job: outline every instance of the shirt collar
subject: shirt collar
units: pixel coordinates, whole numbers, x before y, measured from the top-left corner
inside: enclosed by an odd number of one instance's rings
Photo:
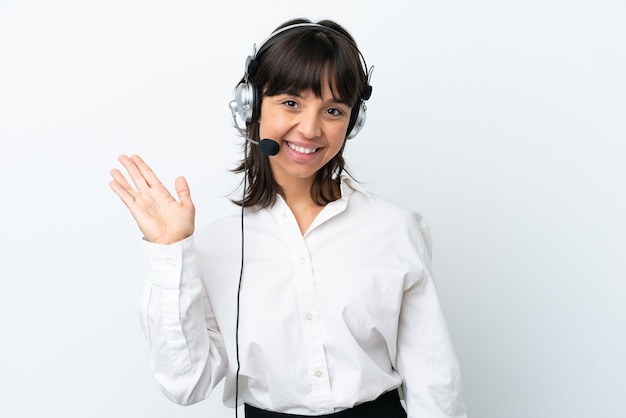
[[[335,201],[329,203],[316,218],[304,235],[305,236],[315,229],[321,224],[345,210],[351,195],[356,192],[370,196],[358,183],[358,182],[348,175],[344,173],[340,177],[340,187],[341,197]],[[279,219],[287,217],[287,214],[291,212],[281,195],[277,195],[277,199],[274,205],[266,209],[275,216],[278,216]]]
[[[370,194],[354,179],[350,176],[344,172],[341,175],[339,179],[340,181],[340,191],[341,197],[336,201],[348,200],[350,196],[353,192],[357,192],[362,193],[367,196]],[[281,205],[286,205],[281,195],[277,195],[277,202],[281,202]],[[272,205],[276,207],[276,204]]]
[[[341,199],[345,198],[347,199],[354,191],[362,193],[369,196],[368,192],[363,189],[360,184],[346,173],[342,173],[340,177],[340,183]]]

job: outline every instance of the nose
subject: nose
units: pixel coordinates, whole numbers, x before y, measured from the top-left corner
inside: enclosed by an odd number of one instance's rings
[[[321,135],[320,117],[319,112],[315,109],[307,109],[307,111],[303,111],[300,115],[297,126],[298,130],[304,138],[315,138]]]

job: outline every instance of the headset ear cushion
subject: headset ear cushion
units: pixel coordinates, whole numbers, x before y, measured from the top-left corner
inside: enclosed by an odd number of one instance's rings
[[[353,115],[351,115],[351,119],[350,124],[351,128],[346,138],[351,139],[353,138],[360,132],[364,125],[366,120],[366,106],[364,102],[360,101],[358,108],[358,112],[355,113],[353,109]]]
[[[260,89],[254,86],[250,85],[252,101],[253,105],[252,104],[251,118],[248,122],[256,122],[260,119],[262,95]]]
[[[233,103],[234,103],[233,110],[240,119],[242,121],[247,124],[252,118],[254,94],[249,84],[245,82],[242,82],[237,85],[234,92]]]

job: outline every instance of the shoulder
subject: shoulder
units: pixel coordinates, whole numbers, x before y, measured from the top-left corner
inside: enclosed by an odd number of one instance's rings
[[[240,214],[236,213],[233,213],[228,215],[218,218],[201,227],[197,229],[196,234],[200,236],[210,234],[215,231],[220,231],[226,229],[228,230],[236,226],[240,219]]]
[[[347,207],[347,214],[358,218],[371,229],[396,237],[405,237],[424,250],[426,254],[430,255],[432,246],[431,232],[427,222],[423,215],[416,210],[404,207],[389,199],[365,190],[360,186],[350,185],[352,190]]]
[[[219,243],[226,244],[231,241],[239,240],[241,220],[241,215],[237,213],[232,213],[232,214],[218,218],[199,228],[197,228],[194,234],[194,240],[198,249],[207,250],[219,246]]]
[[[247,231],[258,229],[258,225],[263,225],[271,223],[271,215],[267,209],[250,207],[246,207],[242,216],[241,209],[237,209],[232,213],[228,215],[220,217],[201,227],[196,229],[194,236],[196,244],[202,247],[210,246],[217,247],[233,242],[240,243],[241,239],[242,222],[245,222],[245,226]]]
[[[373,215],[381,216],[381,221],[388,220],[393,223],[401,223],[414,224],[426,226],[425,220],[421,213],[413,209],[404,207],[389,199],[378,194],[367,191],[360,185],[353,180],[346,181],[346,186],[350,191],[349,202],[348,206],[354,210],[367,212]]]

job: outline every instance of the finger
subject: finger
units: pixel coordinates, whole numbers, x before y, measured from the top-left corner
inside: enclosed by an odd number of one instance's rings
[[[178,198],[180,203],[188,207],[193,207],[193,204],[191,198],[190,190],[187,182],[185,178],[181,176],[175,180],[175,187]]]
[[[136,197],[137,193],[133,188],[128,182],[122,173],[117,169],[113,169],[110,173],[111,176],[116,183],[128,193],[132,195],[134,197]]]
[[[133,204],[135,200],[134,196],[130,193],[129,193],[127,189],[121,186],[117,181],[113,180],[109,182],[110,188],[114,191],[126,206],[130,209]]]
[[[140,170],[132,159],[125,155],[119,155],[118,160],[125,168],[136,187],[138,191],[144,190],[150,187],[147,181],[144,177]]]
[[[143,177],[147,183],[150,188],[157,185],[162,185],[162,184],[156,175],[153,171],[144,161],[140,156],[136,155],[132,155],[130,158],[131,161],[134,162],[137,167],[140,171]]]

